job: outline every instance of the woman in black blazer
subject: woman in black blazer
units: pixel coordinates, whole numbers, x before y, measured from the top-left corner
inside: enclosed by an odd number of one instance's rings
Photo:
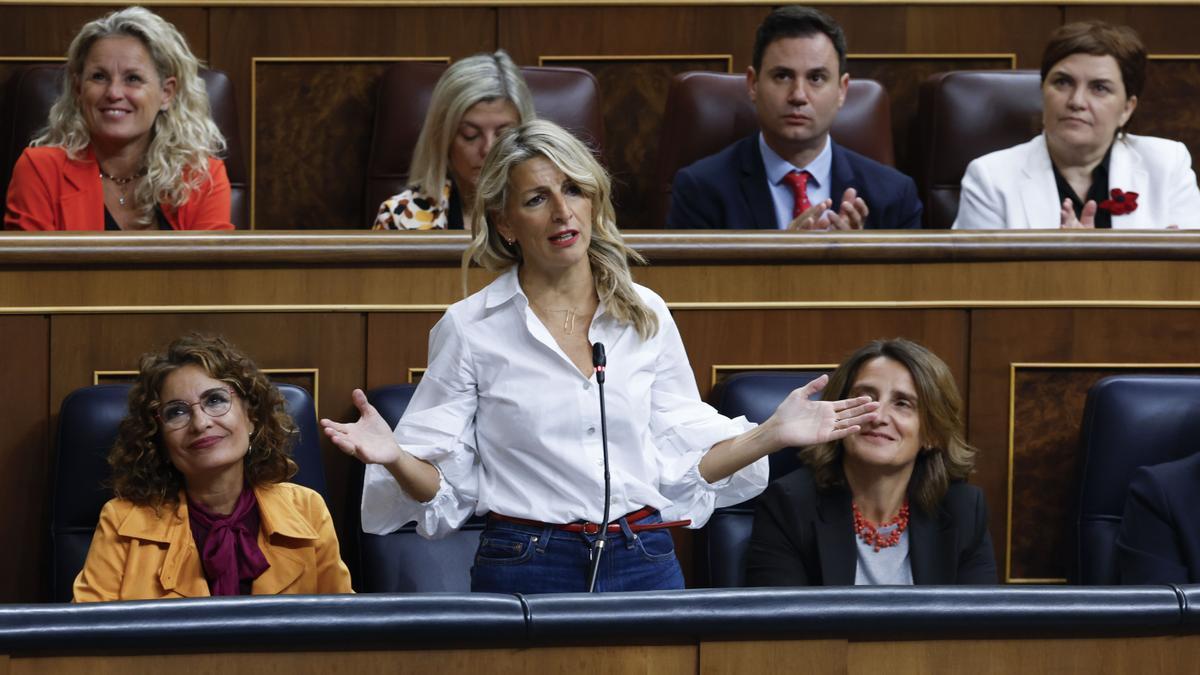
[[[997,572],[987,524],[987,509],[981,490],[963,482],[974,466],[975,451],[965,441],[961,399],[948,367],[933,353],[912,341],[899,339],[870,342],[837,368],[825,391],[825,398],[869,395],[881,404],[878,420],[843,440],[804,449],[800,455],[806,466],[772,483],[758,501],[747,560],[747,584],[753,586],[912,584],[997,584]]]

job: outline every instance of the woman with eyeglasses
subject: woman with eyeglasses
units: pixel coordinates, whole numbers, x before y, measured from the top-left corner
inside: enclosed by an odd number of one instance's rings
[[[163,352],[144,354],[115,443],[109,454],[115,497],[104,506],[86,561],[73,586],[75,602],[203,596],[338,593],[352,593],[348,569],[342,561],[332,521],[322,497],[311,489],[285,482],[298,469],[289,452],[297,433],[280,393],[246,355],[220,336],[188,335],[173,342]]]

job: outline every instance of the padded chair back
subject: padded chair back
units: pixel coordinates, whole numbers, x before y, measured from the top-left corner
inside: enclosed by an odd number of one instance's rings
[[[4,186],[7,186],[13,165],[32,139],[47,126],[49,111],[61,91],[65,67],[61,65],[35,65],[17,69],[6,85],[5,102],[7,121],[3,139],[4,153],[2,157]],[[248,175],[237,120],[237,110],[232,82],[224,72],[202,68],[200,74],[207,87],[213,119],[227,141],[227,151],[224,159],[232,190],[232,205],[231,222],[239,229],[249,227]]]
[[[1041,132],[1042,103],[1039,72],[1034,70],[1012,71],[956,71],[934,74],[921,84],[919,95],[920,143],[923,158],[919,178],[927,228],[944,229],[951,227],[957,214],[962,178],[970,161],[985,154],[1025,142]]]
[[[749,97],[745,75],[692,71],[674,76],[669,90],[662,123],[656,172],[658,198],[655,202],[654,223],[665,224],[675,172],[698,160],[713,154],[759,129],[755,109]],[[852,78],[844,104],[833,124],[831,135],[841,145],[889,166],[894,165],[894,149],[889,96],[877,81]]]
[[[116,438],[118,426],[127,413],[130,383],[89,386],[75,390],[65,398],[60,409],[57,457],[54,477],[51,520],[51,591],[53,600],[66,602],[72,599],[72,582],[83,567],[102,506],[113,496],[106,484],[110,475],[107,456]],[[287,409],[299,428],[300,436],[292,452],[300,470],[290,481],[312,488],[327,497],[313,400],[306,390],[291,384],[276,384],[284,397]]]
[[[785,372],[764,371],[737,373],[718,384],[710,398],[720,414],[733,418],[743,415],[751,422],[763,423],[789,393],[825,373],[824,371],[807,371]],[[745,559],[753,523],[754,499],[736,505],[717,509],[704,528],[704,552],[708,575],[708,585],[712,587],[739,587],[745,585]],[[774,480],[793,471],[801,466],[797,449],[784,449],[770,455],[770,479]]]
[[[441,539],[429,540],[419,535],[412,523],[384,536],[361,533],[362,570],[363,591],[392,593],[413,592],[470,592],[470,571],[484,522],[483,518],[473,517],[463,527]],[[400,420],[417,385],[402,384],[377,388],[368,393],[368,398],[393,429]],[[361,480],[358,493],[361,503]]]
[[[1119,583],[1115,542],[1120,528],[1130,479],[1137,468],[1176,460],[1196,453],[1196,439],[1200,437],[1200,376],[1122,375],[1101,379],[1088,392],[1080,434],[1082,468],[1079,503],[1072,529],[1076,531],[1073,583],[1111,585]]]
[[[374,127],[366,175],[364,212],[371,223],[382,202],[408,185],[408,174],[414,149],[426,117],[434,87],[448,65],[440,63],[405,61],[391,66],[383,75],[379,89]],[[575,68],[541,67],[524,67],[520,70],[532,94],[537,115],[569,130],[600,154],[604,138],[598,81],[589,71]]]

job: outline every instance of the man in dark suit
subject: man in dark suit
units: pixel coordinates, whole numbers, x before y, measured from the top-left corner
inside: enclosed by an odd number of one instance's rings
[[[747,82],[761,131],[679,171],[675,177],[667,225],[672,228],[803,229],[904,229],[920,227],[922,208],[912,179],[888,167],[835,144],[828,132],[844,101],[850,78],[846,71],[846,41],[840,26],[824,13],[807,7],[789,6],[772,11],[757,31],[752,65],[747,71]]]
[[[1180,460],[1138,469],[1132,478],[1119,534],[1116,542],[1121,584],[1200,584],[1200,530],[1195,517],[1200,513],[1200,452]]]

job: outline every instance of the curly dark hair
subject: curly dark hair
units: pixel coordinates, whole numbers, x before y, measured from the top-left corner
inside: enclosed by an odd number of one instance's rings
[[[246,404],[248,418],[254,429],[250,450],[243,460],[246,480],[253,486],[282,482],[296,473],[298,467],[291,458],[291,449],[298,435],[296,426],[286,410],[283,397],[249,357],[223,337],[194,333],[177,339],[160,352],[148,352],[141,357],[137,379],[129,394],[129,412],[120,424],[116,441],[107,458],[112,470],[112,485],[115,495],[139,505],[156,507],[177,502],[180,490],[184,488],[184,477],[172,463],[161,437],[162,430],[157,417],[161,388],[167,375],[187,365],[200,366],[212,377],[228,384]]]
[[[910,340],[898,338],[887,340],[875,340],[862,347],[841,364],[832,375],[823,393],[823,399],[830,401],[848,398],[862,366],[875,358],[884,357],[904,365],[913,380],[916,391],[923,448],[919,454],[909,483],[909,496],[925,513],[935,513],[952,480],[965,480],[974,469],[976,450],[966,442],[962,400],[948,366],[930,350]],[[839,440],[805,448],[800,454],[802,460],[810,467],[816,484],[823,489],[847,485],[842,462],[844,451],[843,442]]]

